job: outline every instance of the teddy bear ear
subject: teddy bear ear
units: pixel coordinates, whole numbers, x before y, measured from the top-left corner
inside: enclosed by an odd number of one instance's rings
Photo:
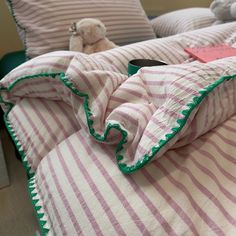
[[[76,32],[76,22],[73,22],[69,28],[69,32],[73,33]]]

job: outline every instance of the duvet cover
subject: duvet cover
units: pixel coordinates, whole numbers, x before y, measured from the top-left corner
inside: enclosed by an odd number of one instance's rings
[[[225,58],[204,64],[194,60],[184,51],[184,47],[225,44],[236,46],[236,23],[233,22],[161,39],[156,39],[130,45],[91,55],[64,51],[49,53],[30,60],[8,74],[1,82],[1,101],[7,127],[21,154],[29,177],[29,186],[33,203],[44,233],[54,235],[202,235],[234,235],[236,231],[235,190],[235,175],[233,170],[235,162],[236,113],[236,57]],[[165,61],[169,65],[143,68],[133,76],[127,77],[127,66],[129,61],[136,58],[145,58]]]

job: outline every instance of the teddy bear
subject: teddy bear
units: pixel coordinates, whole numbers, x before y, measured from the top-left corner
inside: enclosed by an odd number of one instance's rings
[[[217,23],[223,23],[228,21],[232,21],[236,20],[236,0],[215,0],[211,3],[210,7],[211,11],[212,11],[219,22]]]
[[[88,54],[90,54],[110,49],[117,47],[117,45],[115,44],[106,37],[106,28],[105,26],[100,20],[92,18],[85,18],[77,22],[74,22],[69,29],[70,34],[69,50],[71,51],[75,51],[82,52]]]

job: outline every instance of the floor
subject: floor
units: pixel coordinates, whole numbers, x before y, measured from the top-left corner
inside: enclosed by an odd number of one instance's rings
[[[0,133],[2,140],[3,150],[4,150],[10,181],[10,186],[0,189],[0,236],[30,236],[35,235],[39,228],[38,224],[28,193],[26,174],[25,173],[21,162],[16,159],[15,155],[14,148],[6,131],[1,129]]]

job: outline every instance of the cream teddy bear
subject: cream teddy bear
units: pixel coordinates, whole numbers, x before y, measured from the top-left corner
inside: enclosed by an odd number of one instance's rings
[[[236,20],[236,0],[215,0],[211,3],[210,8],[211,10],[215,15],[217,19],[218,20],[222,23],[223,22],[232,21]]]
[[[85,18],[73,24],[72,24],[68,31],[71,33],[69,45],[69,50],[73,51],[77,51],[89,54],[106,50],[111,49],[117,46],[106,37],[106,28],[105,26],[100,20],[92,18]]]

